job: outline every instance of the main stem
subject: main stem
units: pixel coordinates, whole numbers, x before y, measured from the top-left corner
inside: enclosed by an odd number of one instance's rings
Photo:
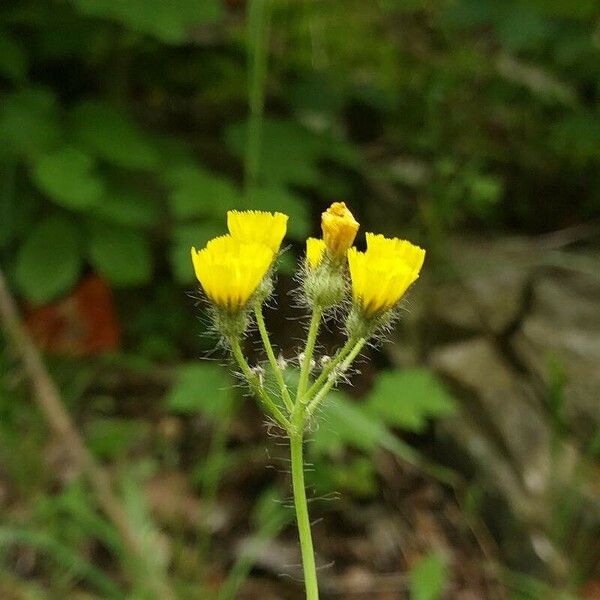
[[[293,493],[301,550],[306,594],[306,600],[318,600],[319,596],[315,561],[306,494],[304,475],[303,450],[303,431],[301,427],[298,432],[294,432],[290,437],[291,462]]]

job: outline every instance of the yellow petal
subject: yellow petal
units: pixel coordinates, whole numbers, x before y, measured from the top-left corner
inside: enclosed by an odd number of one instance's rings
[[[238,311],[244,307],[269,270],[274,257],[273,250],[261,243],[242,243],[228,234],[209,241],[206,247],[199,251],[192,247],[191,254],[196,276],[209,299],[217,305],[232,312]]]
[[[308,238],[306,241],[306,263],[310,269],[314,269],[318,267],[323,257],[325,249],[325,243],[322,239],[312,238]]]
[[[253,210],[243,211],[232,210],[227,212],[227,225],[231,236],[241,242],[246,243],[261,243],[269,247],[274,253],[278,252],[286,232],[288,216],[280,212],[273,213]]]
[[[390,309],[397,304],[407,290],[418,277],[424,260],[425,251],[405,240],[400,240],[396,238],[387,238],[373,234],[367,234],[367,248],[366,252],[360,252],[354,248],[349,249],[347,254],[354,302],[359,305],[367,316],[374,316]]]

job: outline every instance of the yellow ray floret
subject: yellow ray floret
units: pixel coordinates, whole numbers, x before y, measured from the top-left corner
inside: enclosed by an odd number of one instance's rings
[[[425,256],[425,251],[419,247],[406,240],[395,238],[387,238],[380,234],[376,234],[368,232],[365,234],[368,253],[375,255],[395,255],[399,261],[403,262],[413,270],[416,279],[422,267]]]
[[[325,248],[325,243],[322,239],[312,238],[308,238],[306,241],[306,262],[307,266],[311,269],[316,269],[320,264],[324,254]]]
[[[192,260],[196,276],[201,284],[204,291],[210,300],[220,307],[232,312],[236,312],[244,307],[267,273],[274,258],[274,253],[270,248],[261,243],[242,243],[228,234],[211,240],[204,249],[198,251],[194,248],[191,249]]]
[[[321,225],[322,225],[323,238],[328,250],[333,257],[341,258],[352,245],[359,228],[359,224],[350,211],[343,202],[334,202],[326,211],[322,213]]]
[[[253,210],[243,211],[232,210],[227,212],[227,224],[229,232],[232,237],[244,243],[261,243],[269,247],[274,253],[278,252],[286,232],[288,216],[280,212],[273,213]]]
[[[418,278],[424,259],[425,251],[409,242],[402,240],[386,238],[372,234],[367,234],[367,242],[368,246],[366,252],[360,252],[354,248],[348,249],[348,261],[352,287],[353,299],[368,317],[375,316],[392,308],[402,297],[410,286]]]

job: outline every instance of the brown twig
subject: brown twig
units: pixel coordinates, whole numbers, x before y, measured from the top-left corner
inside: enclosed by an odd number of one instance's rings
[[[4,275],[0,268],[0,319],[4,324],[6,332],[21,358],[24,367],[31,381],[34,391],[34,398],[54,432],[81,468],[97,498],[99,505],[117,529],[128,552],[143,565],[146,561],[142,544],[135,530],[130,524],[126,511],[114,491],[108,474],[96,461],[85,445],[82,438],[64,407],[60,394],[43,363],[39,352],[21,322],[14,299],[8,289]],[[167,583],[157,577],[151,568],[146,576],[158,598],[162,600],[174,600],[175,596]]]

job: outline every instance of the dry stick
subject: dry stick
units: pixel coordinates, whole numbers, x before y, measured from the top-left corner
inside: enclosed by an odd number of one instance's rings
[[[58,438],[77,461],[95,493],[100,506],[118,530],[124,544],[132,555],[143,564],[145,561],[143,548],[136,532],[130,525],[127,514],[120,501],[113,491],[110,479],[107,473],[95,460],[85,445],[63,404],[58,390],[43,363],[39,352],[23,326],[19,317],[15,302],[7,287],[5,278],[0,268],[0,317],[4,324],[7,333],[21,357],[25,369],[33,385],[35,400]],[[166,582],[156,580],[150,571],[146,576],[152,578],[153,591],[160,600],[175,600],[175,595]]]

